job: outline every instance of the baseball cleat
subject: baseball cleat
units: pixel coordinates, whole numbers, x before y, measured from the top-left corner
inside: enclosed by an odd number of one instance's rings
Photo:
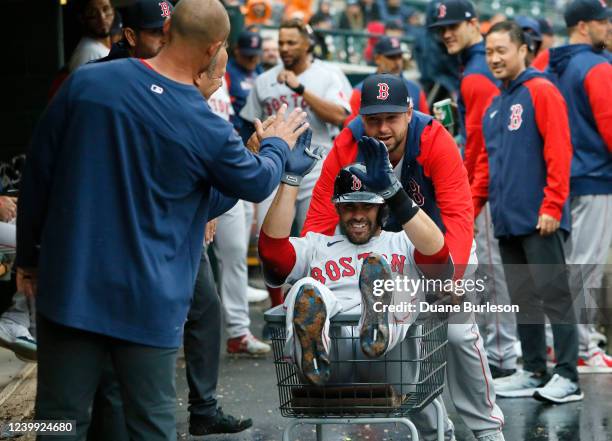
[[[603,350],[596,348],[588,357],[580,356],[577,364],[579,373],[608,373],[612,372],[612,356],[606,354]]]
[[[383,287],[386,280],[390,280],[392,276],[390,267],[382,255],[375,254],[370,254],[364,261],[360,275],[359,281],[359,285],[361,293],[361,300],[362,311],[360,323],[360,343],[362,351],[368,358],[377,358],[384,354],[389,344],[389,334],[388,313],[386,308],[374,308],[374,304],[378,302],[387,306],[391,303],[393,295],[393,291],[383,289],[383,293],[379,296],[374,294],[374,285],[377,280],[381,280]]]
[[[227,339],[227,354],[239,356],[254,357],[263,356],[271,351],[271,347],[267,344],[259,340],[251,334],[249,333],[239,337]]]
[[[314,385],[321,386],[327,382],[331,373],[329,355],[323,341],[323,333],[327,315],[326,306],[316,287],[305,283],[299,290],[295,300],[293,322],[295,333],[301,347],[301,371],[308,381]]]

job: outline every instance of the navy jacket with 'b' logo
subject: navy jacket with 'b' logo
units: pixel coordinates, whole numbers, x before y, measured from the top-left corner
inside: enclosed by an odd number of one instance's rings
[[[535,233],[539,215],[547,214],[561,221],[561,228],[569,232],[569,207],[568,203],[571,157],[572,153],[566,105],[561,93],[543,74],[529,67],[515,79],[501,89],[501,95],[493,98],[483,117],[483,131],[486,149],[479,157],[472,190],[476,211],[480,209],[488,198],[491,208],[495,237],[501,237],[525,235]]]

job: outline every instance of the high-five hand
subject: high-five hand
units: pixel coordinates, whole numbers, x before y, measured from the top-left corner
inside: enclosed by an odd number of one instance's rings
[[[291,150],[296,142],[297,138],[309,128],[309,124],[306,122],[307,114],[298,107],[290,113],[285,120],[285,114],[288,106],[284,103],[280,108],[271,124],[266,129],[260,120],[255,119],[255,127],[258,138],[262,140],[269,137],[278,137],[286,141]]]
[[[317,160],[322,159],[322,155],[316,146],[311,146],[312,130],[308,129],[299,137],[293,150],[289,153],[282,178],[281,182],[294,186],[299,186],[306,175],[315,167]]]
[[[399,191],[402,187],[392,169],[388,154],[387,148],[384,143],[374,138],[363,136],[358,144],[359,149],[363,156],[366,167],[366,173],[355,167],[350,169],[366,186],[379,194],[385,199],[389,199]]]

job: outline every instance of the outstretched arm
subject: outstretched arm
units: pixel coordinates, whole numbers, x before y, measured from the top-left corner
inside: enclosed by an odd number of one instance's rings
[[[368,187],[380,194],[412,243],[415,247],[415,260],[423,272],[429,277],[452,276],[452,263],[449,258],[449,252],[444,239],[444,235],[432,219],[410,198],[397,179],[391,168],[386,147],[383,143],[373,138],[363,137],[358,146],[365,156],[366,173],[356,168],[350,168]],[[443,267],[429,267],[433,264],[442,264]]]
[[[298,195],[299,187],[289,185],[281,183],[266,215],[261,229],[264,234],[271,238],[288,238],[290,234],[293,221],[295,214],[295,203]]]
[[[314,166],[318,156],[310,150],[311,131],[309,130],[297,139],[295,148],[290,154],[283,173],[283,178],[262,225],[259,241],[259,252],[263,265],[265,279],[272,284],[279,285],[283,283],[294,268],[296,261],[296,251],[289,238],[295,213],[295,205],[301,181],[304,175],[311,171]]]

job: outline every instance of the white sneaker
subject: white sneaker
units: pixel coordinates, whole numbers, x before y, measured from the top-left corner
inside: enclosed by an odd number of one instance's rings
[[[559,404],[583,400],[584,395],[579,388],[579,384],[557,374],[554,374],[552,378],[547,382],[545,386],[536,389],[533,396],[540,401],[550,402]]]
[[[14,320],[3,318],[5,319],[0,319],[0,346],[4,347],[14,352],[15,354],[20,360],[28,362],[36,362],[37,345],[35,340],[27,328],[13,321]]]
[[[498,378],[494,380],[494,388],[497,396],[508,398],[531,397],[537,388],[544,385],[544,378],[531,372],[522,370],[518,370],[517,372],[509,376]]]
[[[261,302],[267,299],[269,295],[267,290],[258,289],[250,286],[247,286],[247,298],[249,303],[254,303]]]

